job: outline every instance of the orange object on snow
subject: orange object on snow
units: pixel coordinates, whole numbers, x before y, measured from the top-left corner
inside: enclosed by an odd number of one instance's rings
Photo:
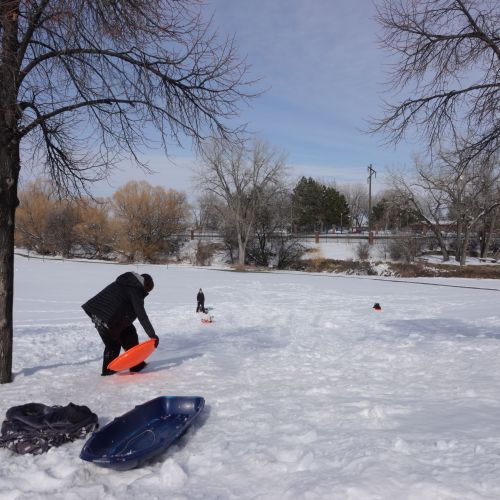
[[[155,339],[150,339],[135,346],[123,353],[108,364],[107,368],[111,370],[117,371],[129,369],[145,360],[155,349]]]

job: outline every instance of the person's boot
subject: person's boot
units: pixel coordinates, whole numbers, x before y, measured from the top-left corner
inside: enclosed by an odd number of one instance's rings
[[[139,372],[144,369],[147,365],[147,363],[143,361],[143,362],[140,363],[131,368],[130,369],[129,371],[134,373]]]
[[[102,371],[101,376],[109,376],[117,372],[108,368],[109,364],[116,358],[118,357],[120,349],[113,349],[106,346],[104,352],[103,356]]]

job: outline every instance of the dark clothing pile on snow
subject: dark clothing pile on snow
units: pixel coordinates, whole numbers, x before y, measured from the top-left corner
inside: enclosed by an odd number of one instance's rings
[[[56,447],[68,442],[83,438],[88,433],[95,430],[98,426],[98,417],[86,406],[81,406],[70,403],[66,406],[49,406],[39,403],[28,403],[23,405],[12,407],[6,411],[6,420],[2,423],[0,441],[0,447],[7,448],[19,454],[42,454],[52,447]]]
[[[97,327],[100,322],[105,332],[107,337],[118,340],[121,333],[131,325],[137,318],[149,337],[156,338],[155,330],[151,324],[144,308],[144,299],[149,294],[145,291],[141,276],[131,272],[127,272],[119,276],[119,277],[95,296],[82,305],[83,310],[92,318]]]

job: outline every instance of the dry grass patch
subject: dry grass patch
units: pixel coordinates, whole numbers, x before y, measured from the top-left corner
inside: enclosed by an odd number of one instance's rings
[[[386,273],[398,277],[454,277],[488,279],[500,279],[500,265],[467,265],[463,266],[440,264],[409,263],[389,262],[374,262],[325,259],[314,259],[310,260],[303,260],[296,264],[292,269],[308,272],[323,272],[364,275],[377,275],[375,267],[378,265],[383,264],[388,268]]]

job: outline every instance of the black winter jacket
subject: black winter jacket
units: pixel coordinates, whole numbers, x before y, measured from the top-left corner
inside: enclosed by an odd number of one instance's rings
[[[143,285],[136,274],[131,272],[127,272],[119,276],[119,277],[95,296],[82,305],[83,310],[91,317],[95,317],[103,323],[107,330],[106,334],[110,337],[117,339],[122,331],[138,319],[148,336],[152,338],[156,337],[155,330],[151,324],[144,308],[144,299],[148,294],[144,289]]]

